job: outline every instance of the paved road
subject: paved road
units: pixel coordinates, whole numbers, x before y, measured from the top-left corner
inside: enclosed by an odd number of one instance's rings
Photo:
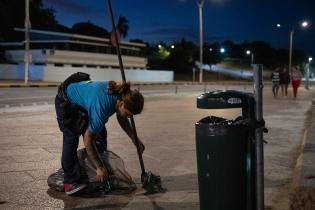
[[[168,190],[165,194],[158,194],[150,196],[145,196],[140,188],[133,194],[124,196],[112,195],[100,198],[88,198],[68,197],[61,193],[56,193],[49,190],[46,183],[48,175],[60,168],[61,136],[56,123],[53,105],[49,104],[22,107],[18,106],[0,108],[0,209],[60,209],[64,208],[89,209],[155,209],[199,209],[195,145],[195,137],[194,124],[204,116],[211,115],[233,118],[239,115],[240,110],[204,110],[196,109],[196,97],[200,92],[193,92],[165,93],[164,91],[146,94],[147,99],[143,113],[135,118],[139,137],[144,141],[146,148],[144,155],[145,166],[154,173],[162,176],[163,184]],[[269,132],[265,137],[268,143],[265,147],[265,197],[266,209],[274,209],[281,210],[288,209],[288,192],[304,126],[305,114],[310,106],[310,100],[314,95],[314,91],[306,91],[301,88],[298,100],[292,100],[292,97],[275,99],[271,95],[270,88],[266,86],[264,94],[264,115]],[[109,148],[124,159],[128,171],[139,185],[140,170],[137,156],[134,146],[130,143],[114,118],[108,122]],[[33,96],[47,96],[54,93],[54,89],[39,89],[27,89],[23,94]],[[7,96],[20,98],[22,96],[9,91]],[[209,87],[210,91],[221,87]],[[18,103],[22,103],[24,99],[17,99]],[[240,86],[232,89],[245,89]],[[51,91],[49,94],[42,92]],[[27,90],[33,90],[29,94]],[[43,97],[42,102],[47,99]]]
[[[52,104],[54,103],[54,98],[58,87],[33,87],[28,88],[0,88],[0,108],[3,107],[31,106],[35,105]],[[149,97],[153,95],[170,94],[193,92],[201,92],[209,90],[220,89],[225,89],[229,88],[228,86],[216,85],[218,86],[212,85],[167,85],[163,86],[157,85],[137,85],[132,88],[139,89],[144,95]],[[239,89],[242,90],[251,88],[247,85],[239,86]]]

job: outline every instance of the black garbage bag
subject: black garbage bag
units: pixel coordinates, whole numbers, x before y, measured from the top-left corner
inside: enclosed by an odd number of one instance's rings
[[[109,194],[124,194],[132,192],[136,189],[136,185],[132,178],[128,173],[125,168],[123,160],[116,154],[110,151],[104,151],[99,153],[102,161],[110,171],[109,180],[102,183],[95,180],[96,173],[96,169],[93,165],[89,160],[85,149],[81,149],[77,151],[80,166],[81,182],[89,185],[82,193],[92,196],[99,196]],[[47,182],[49,187],[54,190],[62,192],[64,191],[63,186],[63,181],[64,175],[62,168],[57,171],[49,176]]]

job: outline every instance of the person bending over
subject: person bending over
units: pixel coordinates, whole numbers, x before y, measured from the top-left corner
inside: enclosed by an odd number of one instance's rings
[[[136,144],[132,128],[129,122],[128,118],[134,115],[141,113],[144,103],[144,99],[142,95],[139,91],[130,89],[130,83],[117,84],[115,81],[89,81],[91,80],[66,84],[62,83],[55,99],[55,104],[57,119],[59,127],[63,134],[63,141],[61,162],[64,173],[64,189],[67,195],[71,195],[80,191],[86,187],[86,184],[80,182],[80,175],[79,164],[77,155],[77,151],[79,140],[79,136],[82,135],[85,148],[88,155],[89,159],[96,168],[96,180],[102,182],[107,180],[109,176],[108,168],[106,168],[99,157],[96,144],[103,145],[103,149],[107,151],[107,133],[105,125],[110,117],[115,113],[118,121],[120,125],[130,138],[134,144]],[[138,139],[140,151],[143,153],[145,147],[142,142]]]

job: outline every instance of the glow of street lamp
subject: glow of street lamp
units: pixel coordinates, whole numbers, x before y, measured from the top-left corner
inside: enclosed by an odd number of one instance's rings
[[[214,50],[211,48],[208,50],[211,52]]]
[[[221,48],[220,51],[221,53],[225,53],[225,49],[223,48]]]
[[[308,61],[309,60],[310,63],[312,61],[312,57],[309,57]]]
[[[310,24],[306,21],[303,21],[301,24],[302,27],[306,27]]]
[[[158,47],[160,49],[163,47],[159,44]]]
[[[171,48],[174,49],[176,47],[173,45],[171,45]]]
[[[246,52],[247,55],[250,55],[251,53],[250,49],[249,51],[248,49]]]
[[[280,26],[281,28],[281,24],[278,23],[278,24],[275,25],[279,28]]]

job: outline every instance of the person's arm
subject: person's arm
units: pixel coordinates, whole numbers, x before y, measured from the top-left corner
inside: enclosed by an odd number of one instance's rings
[[[97,150],[95,146],[95,141],[97,137],[97,135],[92,134],[87,128],[86,130],[83,137],[83,141],[89,158],[92,163],[96,168],[96,180],[102,182],[108,179],[108,172],[106,168],[103,164],[100,158]]]
[[[136,145],[134,134],[134,133],[132,129],[132,127],[127,117],[124,117],[117,113],[117,115],[116,113],[117,119],[121,127],[126,133],[130,138],[135,145]],[[139,149],[140,147],[140,151],[142,154],[145,148],[144,145],[140,139],[138,137]]]

